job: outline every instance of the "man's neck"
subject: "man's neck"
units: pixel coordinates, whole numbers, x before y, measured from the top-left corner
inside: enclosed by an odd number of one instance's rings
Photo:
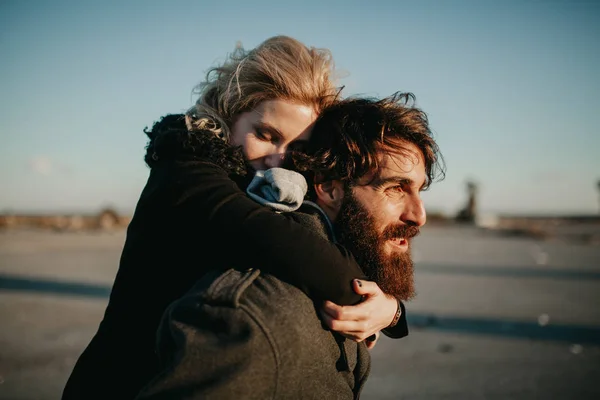
[[[329,206],[320,199],[317,199],[313,204],[321,210],[327,217],[329,221],[333,224],[335,223],[336,218],[337,214],[337,210],[335,210],[330,206]]]

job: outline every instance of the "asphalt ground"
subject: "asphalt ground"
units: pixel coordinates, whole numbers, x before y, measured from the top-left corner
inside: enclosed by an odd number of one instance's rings
[[[599,399],[600,393],[600,246],[556,240],[545,241],[520,237],[509,237],[471,227],[450,226],[440,227],[425,227],[414,243],[418,297],[407,305],[410,336],[401,340],[381,339],[372,351],[372,372],[361,397],[367,399]],[[26,230],[0,231],[0,399],[58,399],[73,364],[94,333],[102,316],[116,271],[125,235],[124,231],[109,233],[60,233]]]

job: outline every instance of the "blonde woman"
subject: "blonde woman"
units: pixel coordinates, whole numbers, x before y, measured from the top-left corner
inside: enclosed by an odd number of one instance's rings
[[[325,301],[326,324],[335,321],[340,333],[359,342],[385,328],[395,319],[399,305],[395,299],[385,296],[374,283],[368,282],[350,253],[320,237],[293,220],[248,198],[243,190],[256,171],[281,166],[286,152],[300,148],[310,136],[313,124],[322,109],[336,101],[338,92],[332,80],[332,60],[329,51],[307,47],[293,38],[279,36],[268,39],[250,52],[238,47],[224,64],[208,72],[206,81],[199,86],[200,96],[196,105],[185,115],[169,115],[164,117],[147,133],[150,139],[145,158],[151,172],[127,232],[127,237],[108,306],[97,333],[79,359],[64,390],[63,399],[131,399],[158,372],[158,361],[154,352],[155,334],[162,314],[170,303],[184,294],[208,270],[254,265],[299,287],[316,301]],[[397,337],[407,334],[405,320],[395,328]],[[356,279],[362,279],[362,286],[352,282]]]

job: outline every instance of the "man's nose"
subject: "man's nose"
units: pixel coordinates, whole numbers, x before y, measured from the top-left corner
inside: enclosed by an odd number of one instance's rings
[[[405,205],[405,209],[401,219],[408,225],[422,227],[426,222],[426,211],[423,202],[420,197],[421,196],[415,195],[417,196],[411,196],[409,201]]]

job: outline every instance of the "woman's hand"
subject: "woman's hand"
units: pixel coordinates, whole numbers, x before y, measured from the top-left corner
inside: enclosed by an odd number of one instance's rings
[[[320,311],[323,320],[330,329],[336,331],[345,337],[355,341],[360,342],[390,325],[398,309],[398,303],[396,299],[383,293],[377,284],[370,281],[358,280],[354,280],[353,284],[355,293],[363,295],[364,300],[360,304],[353,306],[340,306],[329,301],[326,301]]]

